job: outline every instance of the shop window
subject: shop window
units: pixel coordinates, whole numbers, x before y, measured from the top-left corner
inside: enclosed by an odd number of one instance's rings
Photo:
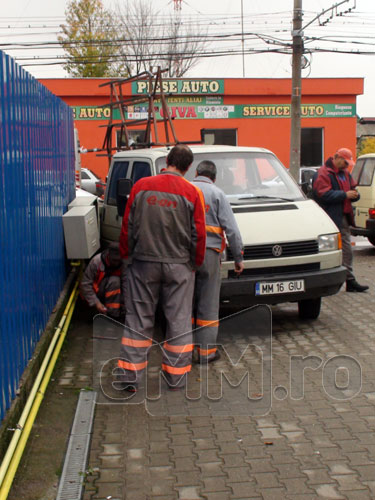
[[[201,129],[201,138],[203,143],[207,145],[228,145],[237,146],[237,129]]]
[[[129,141],[130,147],[134,142],[135,144],[140,143],[144,143],[145,141],[145,131],[143,130],[129,130],[128,133],[129,137]],[[117,130],[119,131],[116,131],[116,135],[117,147],[120,148],[125,146],[125,137],[123,133],[121,138],[121,131]]]
[[[323,128],[302,128],[301,133],[301,166],[320,166],[324,164],[323,157]]]

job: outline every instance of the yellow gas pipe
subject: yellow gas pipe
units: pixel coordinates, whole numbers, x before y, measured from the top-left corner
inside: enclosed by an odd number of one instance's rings
[[[76,300],[78,296],[78,289],[80,278],[78,278],[72,292],[61,319],[46,354],[30,393],[14,434],[0,467],[0,500],[6,500],[15,475],[39,408],[43,398],[67,332],[74,309]]]

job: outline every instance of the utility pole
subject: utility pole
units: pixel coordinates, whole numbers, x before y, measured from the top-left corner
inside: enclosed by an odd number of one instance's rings
[[[243,0],[241,0],[241,23],[242,41],[242,63],[243,73],[243,77],[245,77],[245,64],[244,45],[244,31],[243,6]]]
[[[292,85],[291,108],[291,129],[290,152],[290,159],[289,172],[298,183],[299,179],[301,144],[301,65],[303,53],[303,43],[302,20],[303,15],[302,8],[302,0],[294,0],[293,21],[293,29],[292,34],[293,38],[292,73]]]

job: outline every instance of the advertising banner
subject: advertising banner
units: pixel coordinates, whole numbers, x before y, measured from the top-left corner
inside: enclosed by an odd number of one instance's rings
[[[167,101],[170,114],[173,119],[226,119],[230,118],[241,119],[258,119],[291,118],[291,104],[244,104],[224,105],[222,96],[211,96],[197,97],[170,97]],[[328,104],[301,104],[301,118],[332,118],[347,117],[352,118],[356,116],[356,104]],[[110,116],[110,107],[82,106],[73,106],[72,108],[75,120],[107,120]],[[128,106],[125,115],[126,119],[148,119],[148,104],[144,103],[136,106]],[[160,103],[155,103],[156,118],[159,119],[163,117],[162,109]],[[113,115],[113,120],[120,120],[120,112],[115,108]]]

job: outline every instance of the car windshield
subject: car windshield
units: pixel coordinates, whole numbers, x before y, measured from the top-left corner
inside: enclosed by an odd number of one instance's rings
[[[185,177],[189,180],[193,180],[197,165],[204,160],[210,160],[214,162],[217,168],[217,174],[216,185],[223,190],[233,205],[249,203],[266,203],[292,201],[304,199],[304,195],[284,167],[275,156],[269,153],[255,152],[222,152],[218,153],[195,153],[193,163]]]

